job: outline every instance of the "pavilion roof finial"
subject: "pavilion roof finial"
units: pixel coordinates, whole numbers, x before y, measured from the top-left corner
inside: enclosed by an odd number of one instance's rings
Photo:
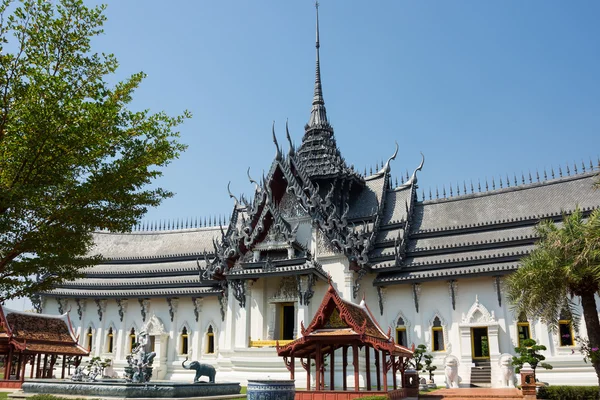
[[[320,69],[320,58],[319,51],[320,47],[319,34],[319,17],[318,13],[319,5],[318,1],[315,2],[316,14],[316,70],[314,94],[310,119],[307,126],[312,127],[327,123],[326,109],[325,108],[322,89]]]

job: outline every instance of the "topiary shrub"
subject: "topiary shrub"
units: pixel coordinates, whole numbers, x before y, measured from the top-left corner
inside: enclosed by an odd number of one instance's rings
[[[537,396],[538,399],[563,400],[596,400],[600,399],[598,386],[548,386],[544,387],[540,387]]]

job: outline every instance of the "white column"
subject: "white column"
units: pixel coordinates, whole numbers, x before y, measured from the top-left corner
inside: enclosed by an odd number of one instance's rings
[[[203,298],[195,298],[193,306],[198,314],[196,325],[196,329],[194,330],[192,338],[193,338],[192,355],[192,360],[200,360],[202,356],[203,352],[202,347],[202,340],[204,333],[202,325],[203,320],[202,316]]]
[[[127,330],[127,317],[126,319],[127,314],[128,300],[126,299],[122,299],[121,304],[123,316],[119,326],[115,342],[116,349],[115,356],[115,360],[124,360],[129,350],[127,345],[128,341],[129,333]]]
[[[222,349],[231,350],[234,346],[234,335],[236,327],[235,319],[236,313],[237,301],[234,296],[232,292],[232,288],[230,287],[226,290],[228,290],[227,304],[227,309],[224,324],[226,329],[221,329],[221,334],[218,336],[224,337],[222,345]]]

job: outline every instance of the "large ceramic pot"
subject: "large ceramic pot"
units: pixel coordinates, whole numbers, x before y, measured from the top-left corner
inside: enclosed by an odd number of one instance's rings
[[[294,400],[295,396],[295,385],[294,380],[268,380],[249,380],[247,388],[247,400]]]

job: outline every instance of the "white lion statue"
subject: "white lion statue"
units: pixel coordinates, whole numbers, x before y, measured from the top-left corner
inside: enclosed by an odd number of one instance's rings
[[[448,355],[444,360],[445,371],[446,383],[446,388],[459,388],[459,384],[458,367],[459,363],[458,358],[452,355]]]
[[[500,369],[500,387],[504,387],[513,388],[515,387],[514,382],[514,369],[512,365],[512,355],[506,353],[501,355],[498,362]]]

